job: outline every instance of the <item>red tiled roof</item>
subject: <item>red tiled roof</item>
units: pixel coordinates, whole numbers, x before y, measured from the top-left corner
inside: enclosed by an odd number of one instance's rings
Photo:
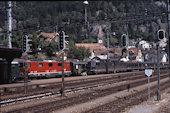
[[[91,49],[90,50],[90,52],[94,52],[95,56],[97,55],[106,54],[107,52],[107,48],[106,47],[101,45],[97,43],[76,43],[78,44],[74,44],[78,47],[83,47]]]
[[[41,32],[39,36],[42,36],[46,38],[45,41],[51,41],[55,36],[55,34],[57,39],[59,35],[58,33],[49,33]]]
[[[118,47],[119,48],[111,48],[109,49],[110,53],[108,54],[114,54],[110,57],[118,57],[122,56],[122,48]]]
[[[82,46],[90,49],[90,52],[93,52],[93,50],[107,50],[107,48],[106,47],[101,45],[97,43],[78,43],[75,45],[79,47]]]

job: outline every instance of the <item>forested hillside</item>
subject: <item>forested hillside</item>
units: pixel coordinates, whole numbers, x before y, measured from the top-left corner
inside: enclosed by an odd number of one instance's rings
[[[121,34],[127,32],[125,25],[129,24],[128,25],[128,32],[130,38],[143,38],[149,40],[156,39],[156,31],[160,28],[166,29],[166,23],[167,19],[166,14],[160,14],[166,11],[166,0],[115,0],[109,1],[88,1],[89,3],[87,6],[87,15],[89,24],[88,29],[88,38],[85,38],[84,25],[84,6],[83,1],[13,1],[12,13],[13,19],[13,36],[17,36],[23,33],[18,33],[20,32],[34,33],[38,31],[49,32],[54,32],[55,26],[64,27],[65,31],[69,36],[69,40],[72,40],[76,42],[96,42],[96,39],[99,26],[102,26],[102,30],[105,35],[106,30],[117,33],[115,37],[113,37],[112,44],[118,45]],[[0,3],[0,32],[2,33],[6,30],[7,14],[5,8],[7,7],[6,2],[2,1]],[[155,17],[152,15],[158,15]]]

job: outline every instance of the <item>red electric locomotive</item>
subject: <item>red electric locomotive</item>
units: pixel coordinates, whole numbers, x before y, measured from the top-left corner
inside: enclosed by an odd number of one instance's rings
[[[45,78],[56,77],[60,77],[62,74],[62,62],[60,61],[51,60],[35,61],[31,61],[27,60],[29,61],[22,63],[20,63],[20,73],[24,74],[26,68],[28,72],[28,77],[31,78]],[[64,72],[65,76],[70,76],[71,74],[70,62],[66,61],[64,63]],[[27,64],[26,66],[24,65]]]

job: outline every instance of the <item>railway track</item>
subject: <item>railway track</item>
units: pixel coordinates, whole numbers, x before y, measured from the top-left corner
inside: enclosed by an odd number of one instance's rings
[[[89,81],[91,82],[86,82],[86,84],[83,83],[79,85],[75,84],[76,85],[70,84],[68,84],[68,86],[72,85],[72,87],[67,87],[67,89],[65,91],[67,94],[71,92],[79,91],[87,89],[90,89],[98,87],[102,87],[114,84],[119,83],[122,81],[131,80],[143,78],[143,74],[141,75],[140,75],[136,77],[135,76],[137,75],[130,76],[132,77],[127,76],[123,78],[119,76],[117,80],[117,77],[115,78],[113,78],[109,76],[110,77],[105,77],[105,79],[102,79],[97,78],[85,80],[85,81]],[[23,101],[27,101],[29,98],[30,100],[36,98],[36,99],[38,98],[49,97],[56,96],[60,96],[60,92],[59,87],[57,92],[56,90],[55,94],[53,91],[39,94],[27,96],[19,97],[20,98],[15,98],[5,99],[0,102],[1,105],[8,104],[13,104],[11,103],[15,104],[17,102]],[[73,83],[75,82],[80,83],[78,82],[72,81],[74,82],[70,82],[68,83]],[[98,82],[93,81],[95,80],[98,80]],[[102,81],[104,80],[104,82]]]
[[[88,110],[82,113],[106,113],[104,112],[108,113],[106,112],[112,113],[116,113],[125,112],[125,108],[132,107],[130,106],[136,105],[143,102],[143,101],[147,101],[148,97],[147,88],[146,89],[136,92],[127,96],[124,96],[112,102],[110,102],[104,105],[100,106],[99,106],[96,108]],[[170,85],[169,81],[164,82],[166,83],[161,83],[161,91],[162,91],[169,87]],[[156,85],[151,87],[152,91],[150,92],[151,96],[155,96],[157,93],[157,87]],[[165,109],[164,111],[166,111]]]
[[[123,75],[119,74],[115,75],[116,74],[110,74],[107,76],[102,77],[98,76],[97,76],[94,78],[84,79],[80,80],[66,81],[65,84],[65,88],[66,90],[73,89],[76,87],[80,87],[92,85],[104,83],[108,83],[118,82],[135,79],[142,78],[144,76],[144,72],[136,72],[138,73],[134,73],[122,74]],[[56,83],[41,84],[37,85],[29,85],[28,88],[28,93],[27,95],[23,95],[24,91],[24,87],[14,87],[10,88],[6,91],[2,93],[2,98],[0,99],[5,100],[10,99],[14,99],[18,97],[23,97],[32,96],[36,95],[49,93],[53,94],[54,93],[58,93],[60,91],[61,87],[61,82]],[[166,70],[165,70],[161,73],[166,72]],[[138,74],[138,76],[135,75]]]
[[[133,87],[141,86],[139,85],[145,84],[147,77],[146,78],[140,79],[139,78],[136,80],[132,80],[132,81],[127,83],[127,82],[120,84],[118,84],[109,88],[103,89],[104,88],[98,89],[93,89],[92,91],[87,93],[81,94],[77,97],[70,97],[55,101],[53,101],[46,103],[34,106],[26,107],[27,108],[16,109],[13,111],[9,111],[9,113],[18,112],[28,112],[26,111],[33,112],[49,112],[66,107],[76,104],[78,104],[86,102],[90,100],[95,99],[99,97],[105,96],[110,94],[114,93],[127,89],[127,86],[130,84],[131,89]],[[168,74],[162,74],[161,77],[161,79],[168,77]],[[151,82],[156,81],[157,77],[155,76],[151,78]]]

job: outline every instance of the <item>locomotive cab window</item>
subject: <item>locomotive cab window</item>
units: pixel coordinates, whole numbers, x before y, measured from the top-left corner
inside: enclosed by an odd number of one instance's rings
[[[58,66],[61,67],[62,65],[62,63],[58,63]]]
[[[39,67],[43,67],[43,63],[39,63],[38,66]]]
[[[49,63],[49,67],[52,67],[54,65],[51,63]]]
[[[19,63],[19,67],[22,68],[25,66],[24,63]]]

